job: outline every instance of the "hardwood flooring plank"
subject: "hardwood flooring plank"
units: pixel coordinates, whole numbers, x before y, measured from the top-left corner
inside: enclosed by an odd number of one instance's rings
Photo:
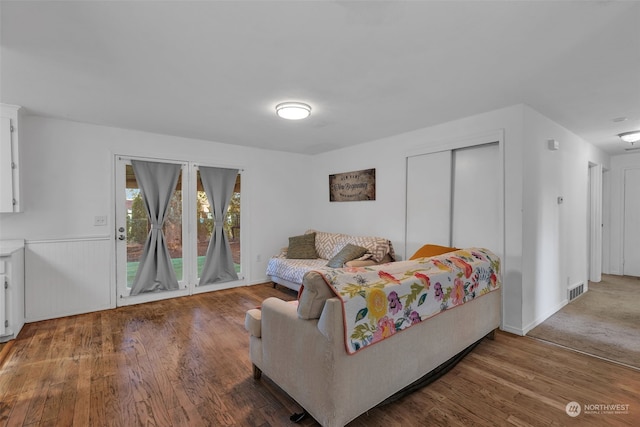
[[[78,375],[75,383],[76,389],[76,398],[73,413],[73,424],[71,425],[78,426],[89,425],[91,414],[91,377],[90,370],[91,362],[88,356],[84,356],[79,359],[78,364]]]

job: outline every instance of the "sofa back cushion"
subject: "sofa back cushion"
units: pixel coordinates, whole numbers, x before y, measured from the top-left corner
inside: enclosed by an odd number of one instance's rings
[[[323,311],[326,300],[334,296],[332,289],[325,281],[322,275],[314,270],[306,273],[303,279],[303,284],[300,291],[298,307],[298,317],[302,319],[318,319]]]
[[[390,256],[391,260],[395,260],[395,256],[392,244],[388,239],[378,237],[358,236],[353,236],[345,234],[324,232],[313,230],[308,230],[305,234],[315,233],[315,246],[319,258],[330,260],[335,256],[348,244],[363,247],[367,249],[367,253],[357,259],[372,259],[377,263],[381,262],[386,255]]]
[[[346,244],[346,239],[350,236],[343,234],[308,230],[307,233],[315,233],[315,247],[319,258],[327,259],[328,260],[334,257]]]

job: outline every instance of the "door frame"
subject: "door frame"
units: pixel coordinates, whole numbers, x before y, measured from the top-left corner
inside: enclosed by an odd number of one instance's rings
[[[590,162],[588,164],[588,184],[589,188],[587,196],[588,204],[587,212],[588,220],[587,222],[588,226],[587,234],[588,238],[587,274],[588,280],[584,287],[586,292],[588,289],[588,282],[600,282],[602,275],[602,265],[603,233],[602,227],[603,221],[603,165]]]
[[[627,275],[626,266],[628,265],[627,254],[627,223],[628,210],[627,203],[627,173],[630,171],[638,171],[640,174],[640,168],[636,167],[627,167],[622,170],[622,193],[621,197],[622,205],[622,224],[621,222],[622,229],[621,240],[622,268],[621,275]],[[634,277],[639,277],[637,276],[631,276]]]
[[[245,270],[248,252],[246,242],[248,231],[248,226],[245,220],[248,214],[249,208],[246,202],[249,192],[246,183],[246,172],[242,166],[195,160],[176,156],[154,157],[138,153],[132,154],[111,152],[111,156],[113,176],[110,184],[114,186],[111,192],[114,222],[112,230],[113,254],[112,273],[113,271],[112,294],[115,299],[112,303],[114,307],[130,305],[220,290],[232,288],[246,285]],[[121,297],[118,276],[118,266],[126,262],[126,251],[123,258],[119,259],[118,243],[119,229],[124,211],[119,210],[117,200],[120,188],[124,188],[124,174],[119,173],[120,159],[149,161],[178,164],[182,164],[183,218],[182,230],[183,238],[183,278],[179,282],[180,288],[175,290]],[[238,280],[203,286],[198,286],[199,278],[197,272],[197,226],[195,220],[197,214],[196,197],[197,185],[195,172],[200,166],[204,166],[237,169],[242,179],[240,228],[245,231],[240,233],[241,265]]]

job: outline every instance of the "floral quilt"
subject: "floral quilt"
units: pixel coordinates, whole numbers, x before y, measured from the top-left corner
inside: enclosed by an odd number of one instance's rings
[[[369,267],[347,268],[331,270],[318,270],[343,303],[345,324],[345,341],[347,352],[351,354],[421,322],[443,311],[460,305],[499,288],[500,284],[500,259],[489,250],[480,248],[470,248],[432,257],[385,264]]]

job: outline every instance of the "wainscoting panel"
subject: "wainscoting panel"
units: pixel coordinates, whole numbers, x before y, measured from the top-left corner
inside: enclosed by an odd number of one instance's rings
[[[112,294],[111,283],[112,249],[109,237],[89,237],[85,238],[33,241],[27,241],[25,255],[25,321],[30,322],[107,309],[112,307],[111,298]]]

